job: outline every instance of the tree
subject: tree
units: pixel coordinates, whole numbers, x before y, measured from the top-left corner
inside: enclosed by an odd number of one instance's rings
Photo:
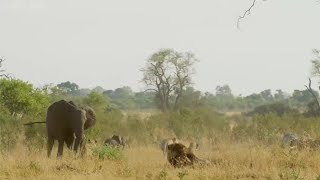
[[[154,99],[155,97],[155,93],[151,91],[152,92],[141,92],[135,93],[134,98],[134,102],[136,107],[140,109],[147,109],[156,108],[155,105]]]
[[[113,103],[121,109],[133,109],[135,108],[134,97],[134,93],[130,87],[129,86],[125,86],[120,88],[115,89],[115,90],[112,94],[111,98]]]
[[[179,102],[181,98],[182,93],[186,86],[191,85],[191,77],[194,73],[193,64],[198,61],[192,53],[183,53],[177,52],[171,49],[162,49],[152,55],[147,61],[146,67],[142,69],[143,74],[143,78],[142,80],[145,84],[147,86],[148,90],[152,90],[156,92],[156,97],[159,101],[160,109],[165,112],[171,109],[177,109],[179,106]]]
[[[272,102],[273,100],[273,96],[270,89],[266,89],[268,90],[265,90],[261,92],[260,93],[261,96],[265,102]]]
[[[278,101],[282,101],[286,99],[286,95],[285,94],[281,89],[277,89],[275,94],[274,95],[274,100]]]
[[[312,67],[311,74],[312,76],[320,78],[320,51],[316,49],[315,50],[314,48],[313,53],[315,56],[316,57],[312,60],[311,61]]]
[[[294,90],[294,91],[290,99],[290,102],[293,106],[305,109],[308,105],[310,102],[314,102],[315,100],[312,94],[311,92],[310,94],[310,90],[306,89],[307,90]],[[318,98],[319,96],[318,92],[313,90],[313,94]]]
[[[309,112],[314,112],[310,114],[316,114],[318,117],[320,114],[320,105],[318,97],[318,93],[313,90],[312,87],[312,81],[310,77],[309,79],[309,83],[308,87],[307,85],[305,86],[308,91],[309,91],[313,98],[313,102],[309,103],[308,106]],[[314,58],[316,59],[311,60],[312,66],[311,74],[319,78],[320,76],[320,57],[319,53],[320,51],[316,49],[314,49],[313,52],[316,57]],[[320,90],[320,87],[319,88]]]
[[[91,91],[89,95],[88,96],[83,99],[85,100],[83,100],[85,104],[94,108],[95,109],[107,108],[109,103],[109,101],[107,97],[101,93],[95,91]]]
[[[229,86],[230,85],[225,85],[223,86],[217,86],[216,89],[216,96],[229,97],[233,97],[231,89]]]
[[[78,92],[77,95],[82,97],[85,96],[86,96],[92,91],[88,88],[82,88],[77,91]]]
[[[309,79],[309,83],[308,87],[307,85],[305,86],[308,91],[309,91],[312,96],[314,100],[314,101],[308,104],[308,106],[309,112],[313,112],[313,113],[311,114],[316,114],[318,117],[320,114],[320,106],[318,98],[318,95],[319,97],[318,93],[314,92],[314,90],[312,88],[312,82],[310,77]],[[316,107],[316,108],[313,107],[317,106]],[[314,112],[316,112],[318,113],[314,113]]]
[[[78,90],[79,90],[79,86],[75,83],[72,83],[69,81],[65,82],[63,82],[57,85],[57,87],[58,87],[65,90],[68,94],[75,95]]]
[[[254,6],[255,6],[256,0],[253,0],[249,8],[245,10],[245,11],[242,15],[238,17],[237,24],[238,29],[241,27],[239,26],[240,24],[241,19],[243,19],[247,16],[251,14],[251,11]]]
[[[98,93],[103,93],[105,90],[100,86],[98,86],[94,88],[93,91],[100,92]]]
[[[192,107],[190,108],[198,107],[204,104],[203,103],[201,100],[202,96],[201,92],[196,90],[192,87],[187,87],[183,92],[181,100],[181,107]]]
[[[47,88],[48,93],[49,93],[51,103],[52,102],[53,102],[63,99],[67,96],[67,92],[63,89],[62,89],[57,86],[53,86],[49,85]]]
[[[242,15],[238,17],[237,24],[238,30],[239,28],[239,24],[242,18],[243,19],[246,17],[251,14],[251,10],[253,9],[256,4],[257,0],[252,0],[252,2],[250,6],[246,9]],[[268,1],[266,0],[261,0],[264,1]]]
[[[105,95],[111,98],[113,97],[114,93],[114,91],[112,90],[106,90],[102,93]]]
[[[21,80],[10,79],[0,79],[0,103],[4,105],[8,109],[12,115],[19,114],[33,114],[37,115],[43,113],[49,105],[49,97],[45,91],[39,89],[33,88],[32,84],[30,84]]]
[[[254,109],[254,110],[247,114],[252,116],[255,115],[259,114],[262,115],[266,115],[272,113],[274,113],[278,115],[278,116],[282,116],[286,114],[298,114],[298,111],[295,109],[290,108],[288,104],[286,103],[276,102],[278,103],[268,104],[262,105],[255,108]]]
[[[117,99],[128,98],[134,96],[134,93],[131,88],[132,87],[126,86],[123,87],[115,89],[113,96],[113,97]]]
[[[9,78],[9,74],[6,74],[4,68],[3,70],[3,65],[4,59],[0,58],[0,78],[4,77],[5,78]]]

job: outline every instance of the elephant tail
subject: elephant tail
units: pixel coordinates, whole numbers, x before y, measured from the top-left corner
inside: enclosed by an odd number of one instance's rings
[[[23,124],[23,125],[28,126],[35,124],[43,124],[47,122],[45,121],[41,121],[43,122],[31,122]]]

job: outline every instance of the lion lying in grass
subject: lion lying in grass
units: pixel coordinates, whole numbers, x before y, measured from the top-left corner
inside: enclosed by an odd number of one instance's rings
[[[175,168],[179,168],[188,166],[192,166],[197,164],[202,165],[208,164],[209,162],[205,160],[200,159],[194,155],[193,151],[194,147],[195,146],[193,142],[191,142],[188,148],[182,144],[180,143],[176,143],[168,145],[167,159],[171,165],[175,167]]]

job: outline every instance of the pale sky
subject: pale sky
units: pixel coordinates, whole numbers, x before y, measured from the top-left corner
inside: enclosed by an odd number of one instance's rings
[[[5,65],[8,72],[12,73],[17,78],[31,82],[38,86],[50,83],[59,83],[65,81],[77,82],[82,88],[93,87],[99,85],[107,89],[112,89],[123,86],[130,86],[136,91],[144,89],[144,85],[139,81],[142,77],[141,69],[150,55],[161,48],[172,48],[178,51],[192,51],[200,61],[196,66],[197,73],[194,78],[194,86],[199,90],[213,92],[217,85],[229,84],[235,94],[246,94],[267,89],[282,89],[288,91],[295,89],[303,89],[310,74],[310,61],[313,57],[312,49],[320,47],[320,3],[316,0],[296,0],[258,1],[251,14],[240,23],[241,31],[236,28],[237,17],[242,14],[252,1],[248,0],[128,0],[79,1],[57,0],[52,1],[38,0],[0,0],[0,57],[6,59]]]

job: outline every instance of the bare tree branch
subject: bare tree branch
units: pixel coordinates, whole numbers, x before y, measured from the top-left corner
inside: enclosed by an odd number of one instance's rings
[[[10,76],[6,74],[1,74],[0,77],[10,78]]]
[[[256,0],[253,0],[253,1],[250,7],[246,10],[242,16],[239,16],[239,17],[237,21],[237,28],[240,29],[239,24],[241,19],[243,19],[250,14],[251,14],[251,11],[254,6],[255,6]]]
[[[0,78],[5,77],[6,78],[10,78],[10,74],[3,73],[6,71],[4,69],[0,69],[0,74],[1,72],[0,77]],[[0,58],[0,68],[2,68],[3,64],[4,61],[6,61],[2,58]]]
[[[146,89],[146,90],[142,92],[144,93],[149,91],[153,91],[157,92],[159,90],[155,89]]]

